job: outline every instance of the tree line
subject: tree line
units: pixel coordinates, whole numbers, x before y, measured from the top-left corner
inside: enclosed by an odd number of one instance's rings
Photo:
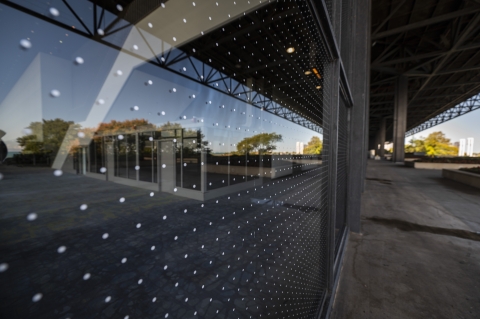
[[[158,127],[145,119],[136,119],[121,121],[113,120],[107,123],[102,123],[96,128],[83,128],[79,125],[71,121],[68,121],[59,118],[51,120],[44,120],[41,122],[33,122],[28,126],[27,135],[17,138],[17,142],[22,148],[22,154],[42,154],[51,156],[55,156],[60,149],[61,145],[65,143],[65,139],[68,139],[69,149],[73,154],[79,146],[79,142],[76,136],[68,136],[67,131],[72,128],[76,131],[83,133],[83,136],[97,139],[96,132],[105,132],[113,134],[118,134],[119,132],[134,131],[138,129],[167,130],[183,129],[181,124],[168,122]],[[237,155],[247,155],[252,154],[265,155],[272,154],[277,148],[277,144],[283,141],[282,134],[272,133],[261,133],[242,139],[236,146],[236,151]],[[322,140],[318,136],[313,136],[309,142],[304,146],[303,154],[321,154],[323,146]],[[199,131],[198,142],[203,143],[205,136]]]
[[[458,147],[452,144],[449,138],[447,138],[443,132],[439,131],[430,134],[426,137],[421,137],[416,139],[412,138],[409,143],[405,145],[405,152],[408,153],[418,152],[419,153],[424,153],[429,156],[458,156]]]

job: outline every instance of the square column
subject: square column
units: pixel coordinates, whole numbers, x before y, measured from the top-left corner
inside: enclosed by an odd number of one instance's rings
[[[408,92],[408,78],[405,76],[399,76],[396,81],[395,86],[395,95],[394,100],[395,106],[394,113],[393,152],[393,162],[398,163],[404,162],[405,152],[405,137],[407,121]]]
[[[385,150],[384,145],[385,147],[386,133],[386,118],[382,118],[380,123],[379,136],[378,144],[380,144],[380,148],[378,151],[378,155],[383,159],[385,154]]]

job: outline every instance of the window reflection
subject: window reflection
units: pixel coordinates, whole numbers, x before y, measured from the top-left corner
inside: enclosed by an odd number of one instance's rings
[[[129,318],[260,318],[314,317],[325,292],[326,225],[328,209],[323,125],[328,116],[323,110],[326,97],[316,86],[328,87],[327,76],[310,77],[303,71],[314,67],[322,73],[327,62],[321,43],[306,24],[313,21],[308,8],[303,2],[259,2],[239,1],[232,3],[170,1],[139,6],[122,2],[122,10],[108,2],[17,1],[0,5],[0,28],[11,31],[0,34],[0,41],[6,52],[0,63],[3,69],[13,64],[12,73],[0,88],[0,129],[6,133],[1,138],[10,155],[0,167],[2,201],[0,247],[4,264],[10,265],[0,277],[0,286],[12,288],[1,295],[4,305],[0,312],[10,318],[87,318],[95,316]],[[287,55],[279,39],[292,41],[297,55]],[[61,13],[57,16],[48,15],[52,6]],[[23,38],[30,46],[18,45]],[[39,13],[34,18],[27,9]]]

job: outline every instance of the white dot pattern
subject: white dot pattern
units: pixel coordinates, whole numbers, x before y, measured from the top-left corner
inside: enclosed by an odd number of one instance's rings
[[[21,213],[22,231],[33,236],[24,240],[38,258],[25,266],[7,258],[0,263],[0,272],[29,274],[28,293],[22,300],[31,318],[39,308],[29,307],[29,302],[56,303],[55,310],[44,314],[53,317],[77,318],[97,314],[122,318],[314,318],[325,291],[328,206],[328,144],[323,132],[329,113],[322,108],[329,98],[327,81],[304,72],[314,67],[327,78],[327,56],[309,8],[304,1],[212,1],[193,2],[186,12],[175,12],[175,2],[161,3],[150,18],[128,27],[129,8],[114,3],[108,10],[89,4],[98,14],[87,40],[79,36],[88,20],[76,21],[64,7],[45,7],[44,14],[54,21],[72,24],[54,36],[62,38],[58,45],[81,39],[98,49],[92,52],[80,46],[64,58],[60,49],[44,52],[38,37],[21,39],[26,34],[15,37],[15,50],[24,55],[41,53],[54,61],[65,59],[70,78],[46,81],[41,93],[45,109],[62,119],[65,126],[61,142],[51,151],[62,155],[39,163],[52,168],[37,186],[51,192],[36,202],[39,207]],[[190,39],[177,29],[166,30],[160,17],[171,16],[184,28],[198,28]],[[48,138],[46,123],[42,132],[33,124],[22,132],[39,143]],[[118,55],[118,59],[99,60],[113,52]],[[161,31],[166,34],[160,39],[154,37]],[[296,47],[292,54],[287,53],[287,47]],[[33,238],[41,240],[43,247],[34,243]],[[113,50],[120,45],[123,53]],[[117,17],[120,22],[109,26]]]

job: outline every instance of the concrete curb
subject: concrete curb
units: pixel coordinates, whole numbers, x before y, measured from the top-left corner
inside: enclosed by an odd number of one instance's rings
[[[472,164],[450,163],[441,163],[419,162],[405,162],[405,166],[410,167],[412,167],[416,169],[434,169],[438,170],[445,169],[457,170],[461,168],[470,168],[477,167],[480,165],[478,164]]]
[[[442,172],[442,176],[445,178],[449,179],[468,185],[475,187],[480,189],[480,174],[478,174],[457,170],[447,169],[443,169]]]

